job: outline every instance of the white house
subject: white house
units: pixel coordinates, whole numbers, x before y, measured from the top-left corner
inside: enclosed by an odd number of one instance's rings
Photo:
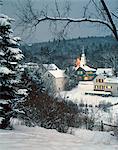
[[[53,94],[64,90],[65,88],[66,82],[67,84],[68,79],[67,74],[66,76],[64,72],[66,71],[60,69],[54,64],[44,64],[40,67],[39,71],[45,86],[48,91]]]
[[[107,93],[108,92],[110,92],[112,96],[118,96],[118,78],[113,76],[113,72],[111,68],[98,68],[96,72],[97,75],[93,82],[94,82],[94,91],[103,91]]]
[[[105,86],[104,91],[107,92],[111,92],[112,96],[118,96],[118,77],[114,77],[110,78],[106,78],[104,81]]]

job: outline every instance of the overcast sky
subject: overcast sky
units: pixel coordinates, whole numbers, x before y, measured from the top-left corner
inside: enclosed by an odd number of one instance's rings
[[[110,32],[110,31],[103,27],[95,26],[96,25],[85,24],[81,23],[83,24],[75,24],[68,29],[69,30],[67,39],[68,38],[84,37],[91,36],[103,36],[112,34]],[[36,42],[44,41],[53,40],[54,36],[49,30],[49,25],[48,27],[47,23],[43,23],[39,26],[37,27],[37,31],[31,35],[33,36],[28,38],[28,37],[21,34],[21,31],[17,28],[16,27],[15,31],[16,36],[17,34],[21,36],[23,40],[29,42],[29,43]],[[19,0],[3,0],[3,5],[1,9],[1,12],[11,17],[12,17],[16,18],[16,25],[17,23],[17,17],[16,14],[18,13],[17,9],[16,4]],[[87,4],[88,0],[70,0],[71,4],[71,10],[70,17],[71,17],[75,18],[82,17],[83,13],[83,7]],[[48,5],[50,11],[54,9],[54,0],[31,0],[34,1],[34,5],[37,9],[41,10],[45,5]],[[107,4],[111,10],[115,11],[118,6],[118,0],[106,0],[107,2]],[[62,12],[63,8],[64,2],[66,0],[57,0],[59,3],[60,9]],[[93,13],[95,13],[91,5],[90,10]],[[25,0],[20,0],[23,4]]]

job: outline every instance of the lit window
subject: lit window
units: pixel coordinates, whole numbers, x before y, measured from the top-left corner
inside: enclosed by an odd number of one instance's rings
[[[111,88],[113,87],[108,85],[107,88],[109,89],[113,89]]]
[[[103,86],[100,86],[101,91],[103,88]]]
[[[95,85],[95,89],[98,89],[98,87],[99,86]]]

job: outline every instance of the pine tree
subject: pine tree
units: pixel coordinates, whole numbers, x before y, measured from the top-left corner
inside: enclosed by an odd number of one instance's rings
[[[18,73],[18,66],[19,62],[23,57],[22,51],[18,48],[20,39],[19,37],[14,37],[12,34],[13,32],[11,28],[11,24],[14,20],[5,15],[0,15],[0,128],[4,129],[10,126],[10,119],[13,115],[14,111],[14,107],[19,100],[21,100],[22,97],[17,93],[19,93],[18,91],[19,89],[18,84],[20,81],[20,76]]]

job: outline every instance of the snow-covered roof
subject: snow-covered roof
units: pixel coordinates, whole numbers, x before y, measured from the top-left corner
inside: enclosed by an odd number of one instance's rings
[[[0,74],[12,74],[13,72],[13,71],[7,68],[8,67],[0,66]]]
[[[86,71],[94,71],[95,72],[97,70],[86,65],[80,65],[80,67]]]
[[[44,67],[48,70],[59,70],[59,68],[54,64],[43,64],[43,68]]]
[[[112,68],[98,68],[96,72],[97,75],[104,74],[111,76],[113,75],[113,71]]]
[[[107,78],[103,81],[106,83],[111,83],[118,84],[118,77],[113,77],[111,78]]]
[[[67,77],[64,72],[64,70],[63,70],[57,69],[59,70],[49,70],[50,74],[51,74],[56,78],[60,78]]]

